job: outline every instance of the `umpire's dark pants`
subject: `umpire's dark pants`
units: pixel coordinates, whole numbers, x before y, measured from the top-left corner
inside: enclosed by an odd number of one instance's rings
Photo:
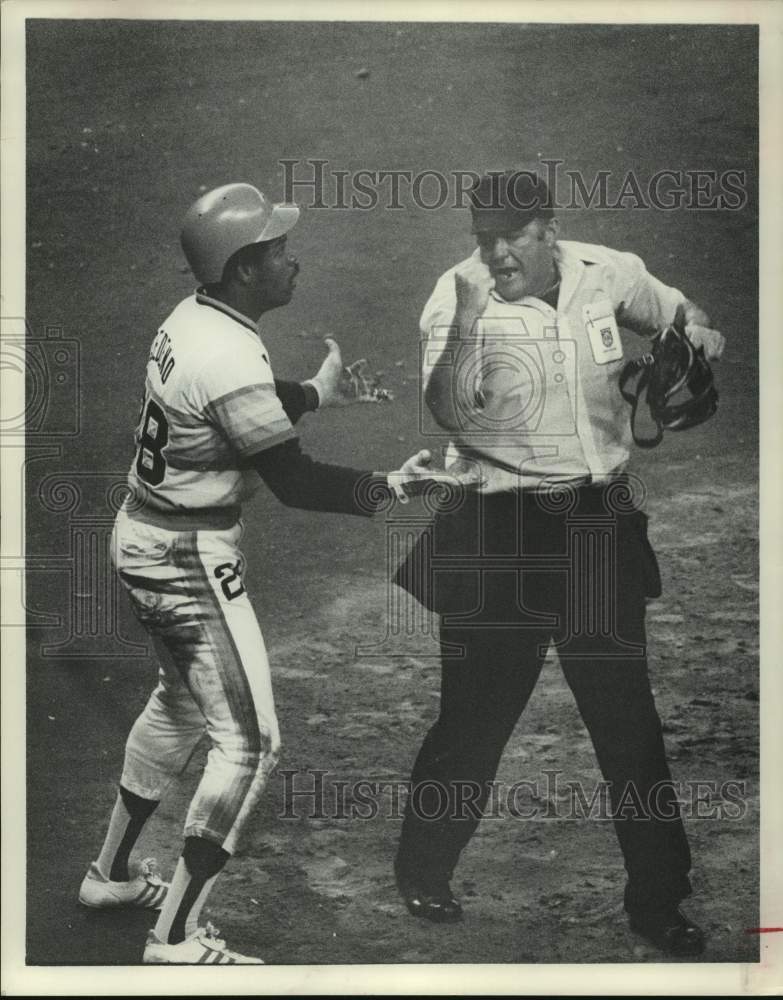
[[[422,572],[414,554],[399,570],[395,581],[441,614],[442,684],[440,715],[426,737],[415,762],[396,865],[399,872],[427,879],[450,875],[479,821],[471,809],[464,809],[465,782],[482,787],[475,804],[479,811],[485,806],[503,749],[535,686],[549,642],[554,640],[563,671],[589,733],[615,810],[622,801],[633,806],[614,818],[628,876],[624,902],[629,912],[668,907],[690,894],[690,854],[665,756],[661,727],[649,683],[644,622],[646,597],[661,593],[657,563],[647,538],[647,516],[636,508],[625,479],[606,486],[569,487],[544,495],[525,492],[470,497],[456,512],[437,515],[430,534],[432,574]]]

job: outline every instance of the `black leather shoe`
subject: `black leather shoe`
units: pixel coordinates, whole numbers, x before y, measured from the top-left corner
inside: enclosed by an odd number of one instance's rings
[[[677,908],[660,911],[640,912],[630,915],[630,924],[631,930],[645,937],[659,949],[674,956],[684,957],[700,955],[704,951],[705,939],[702,930]]]
[[[417,917],[440,923],[451,923],[461,920],[463,912],[459,902],[452,894],[446,877],[428,877],[427,879],[396,872],[396,880],[399,891],[410,913]]]

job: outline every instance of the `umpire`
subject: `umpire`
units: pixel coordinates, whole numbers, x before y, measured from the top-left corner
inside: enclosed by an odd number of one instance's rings
[[[415,762],[395,868],[398,886],[411,914],[435,921],[458,921],[463,911],[448,886],[460,854],[476,828],[505,745],[536,684],[547,650],[552,643],[593,744],[612,798],[614,824],[627,871],[625,906],[632,928],[669,954],[689,957],[703,952],[704,934],[678,907],[690,893],[690,853],[665,756],[660,722],[651,692],[646,655],[645,601],[661,592],[658,566],[647,536],[647,517],[640,508],[640,481],[625,472],[631,441],[628,410],[617,386],[624,363],[618,324],[648,338],[682,315],[689,338],[710,359],[720,358],[725,341],[697,306],[650,274],[637,256],[600,246],[560,240],[549,191],[535,172],[510,172],[482,176],[470,193],[474,254],[441,276],[423,312],[425,404],[438,426],[449,434],[446,466],[477,464],[484,485],[453,511],[440,513],[394,579],[441,616],[442,689],[439,718],[427,734]],[[617,809],[629,791],[643,812]],[[476,807],[465,810],[465,787]]]

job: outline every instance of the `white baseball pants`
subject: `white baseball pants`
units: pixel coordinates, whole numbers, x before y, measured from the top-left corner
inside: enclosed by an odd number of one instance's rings
[[[122,785],[143,798],[159,800],[169,782],[183,771],[199,740],[207,733],[211,743],[205,769],[187,814],[184,836],[199,836],[217,843],[228,853],[234,853],[241,830],[259,798],[276,763],[280,743],[267,654],[256,617],[242,582],[243,558],[238,545],[243,530],[239,524],[228,530],[172,531],[137,521],[121,510],[115,524],[112,548],[115,565],[138,617],[152,637],[160,661],[159,682],[131,730],[126,746]]]

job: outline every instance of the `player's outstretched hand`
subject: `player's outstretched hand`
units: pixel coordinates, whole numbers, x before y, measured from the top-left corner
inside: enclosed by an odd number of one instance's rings
[[[407,459],[400,469],[388,474],[387,478],[389,485],[395,492],[400,502],[407,502],[408,498],[422,493],[436,484],[441,484],[451,489],[476,488],[482,484],[483,480],[477,466],[465,464],[458,469],[448,471],[432,468],[432,455],[426,448]]]
[[[341,383],[344,377],[344,369],[340,347],[334,339],[326,338],[324,342],[328,351],[327,356],[315,376],[308,380],[316,389],[318,393],[320,407],[339,405],[341,401]]]
[[[371,382],[365,375],[367,364],[366,359],[362,359],[347,367],[343,365],[340,347],[334,339],[326,337],[325,342],[328,349],[328,353],[318,372],[310,381],[319,393],[319,407],[332,406],[343,406],[359,402],[376,402],[392,398],[391,394],[379,388],[376,381]]]

